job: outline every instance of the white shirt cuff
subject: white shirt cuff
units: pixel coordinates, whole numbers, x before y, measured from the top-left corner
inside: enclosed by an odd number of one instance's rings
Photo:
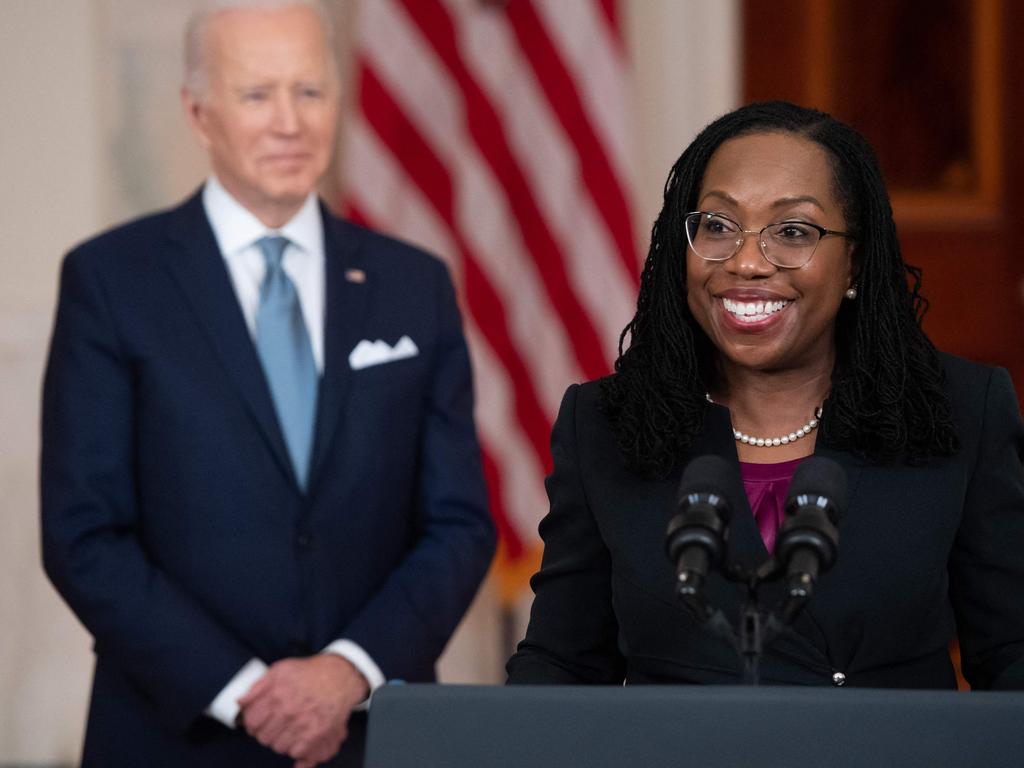
[[[267,665],[258,658],[253,658],[237,672],[215,698],[205,711],[205,714],[219,721],[230,728],[235,728],[238,715],[240,710],[238,702],[249,690],[267,671]]]
[[[384,675],[373,660],[358,644],[346,639],[341,639],[330,643],[322,652],[331,653],[341,656],[349,661],[368,682],[369,694],[366,699],[355,708],[359,710],[364,710],[368,708],[373,692],[386,682]]]

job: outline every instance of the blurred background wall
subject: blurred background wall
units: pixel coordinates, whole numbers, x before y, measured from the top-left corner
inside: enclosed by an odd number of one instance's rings
[[[0,764],[72,764],[78,755],[92,661],[89,638],[46,581],[39,562],[37,479],[39,389],[54,305],[60,257],[74,243],[127,218],[178,202],[205,178],[205,161],[190,137],[178,105],[181,30],[191,4],[186,0],[0,0],[0,92],[4,109],[0,141],[0,409]],[[632,72],[633,172],[636,186],[634,220],[641,254],[670,165],[704,123],[739,103],[741,96],[741,20],[738,0],[620,0],[619,5]],[[507,616],[488,581],[442,660],[441,679],[453,682],[501,682],[509,639],[520,631],[522,612]],[[351,28],[364,0],[333,0],[342,28],[339,53],[345,73],[350,73]],[[346,173],[343,155],[335,173]]]

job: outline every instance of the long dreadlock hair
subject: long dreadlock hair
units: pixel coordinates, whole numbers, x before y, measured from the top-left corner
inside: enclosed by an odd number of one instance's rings
[[[663,477],[675,466],[701,428],[706,405],[704,397],[714,376],[714,348],[687,308],[685,258],[688,245],[683,223],[686,213],[695,209],[706,166],[717,148],[728,139],[755,133],[787,132],[813,140],[827,152],[833,174],[834,192],[842,207],[848,231],[853,233],[858,299],[843,302],[836,319],[837,354],[828,409],[821,423],[821,438],[830,446],[877,461],[903,457],[912,462],[952,453],[958,447],[950,401],[942,386],[943,374],[938,353],[919,325],[928,305],[920,292],[921,271],[903,262],[887,191],[873,150],[858,132],[824,113],[782,101],[750,104],[715,120],[698,135],[673,166],[665,186],[663,207],[652,229],[651,243],[642,274],[636,314],[621,334],[615,373],[602,381],[601,409],[611,420],[628,466],[646,476]]]

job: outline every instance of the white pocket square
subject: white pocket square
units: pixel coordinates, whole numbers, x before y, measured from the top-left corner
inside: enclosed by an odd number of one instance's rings
[[[403,335],[393,347],[380,339],[373,342],[365,339],[359,342],[353,349],[348,358],[351,370],[358,370],[372,366],[418,356],[419,351],[417,345],[408,335]]]

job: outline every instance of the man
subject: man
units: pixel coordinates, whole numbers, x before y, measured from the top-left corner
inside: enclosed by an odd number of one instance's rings
[[[41,480],[44,564],[51,579],[95,639],[96,665],[83,759],[84,766],[186,766],[359,765],[367,696],[385,680],[431,681],[434,664],[487,568],[494,546],[473,423],[469,364],[451,284],[441,263],[408,246],[334,218],[318,203],[314,188],[328,166],[335,137],[339,84],[331,49],[329,20],[316,2],[223,2],[192,20],[187,36],[184,110],[210,160],[212,174],[202,189],[181,207],[134,221],[80,246],[67,255],[44,389]]]

